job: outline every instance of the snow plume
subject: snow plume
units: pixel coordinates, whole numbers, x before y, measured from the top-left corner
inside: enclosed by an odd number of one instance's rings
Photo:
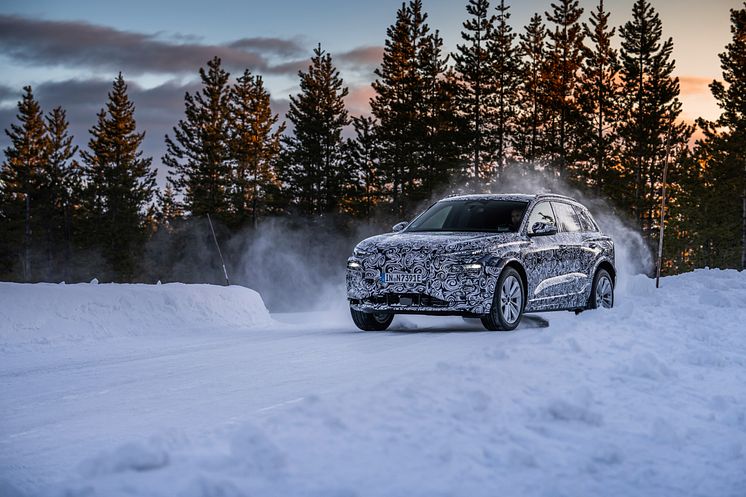
[[[233,234],[220,221],[213,219],[215,233],[223,255],[231,285],[245,286],[259,292],[268,308],[273,312],[323,310],[346,304],[344,292],[346,260],[356,243],[361,239],[384,230],[369,223],[344,217],[327,216],[312,218],[291,215],[284,217],[269,217],[261,219],[256,229],[248,228]],[[220,258],[206,218],[192,218],[171,233],[159,232],[147,244],[140,281],[151,283],[158,281],[226,285]]]
[[[625,293],[630,276],[641,274],[651,274],[654,267],[654,259],[650,248],[636,229],[633,223],[624,213],[613,207],[610,203],[589,190],[581,190],[551,173],[522,165],[507,167],[498,180],[493,180],[474,185],[468,181],[449,185],[446,189],[433,196],[432,202],[450,193],[557,193],[576,199],[589,209],[603,231],[611,236],[615,243],[619,290]]]
[[[345,289],[345,274],[346,260],[359,240],[376,233],[381,232],[381,228],[364,221],[354,221],[331,216],[311,219],[307,218],[269,218],[263,221],[253,233],[243,235],[244,250],[239,262],[236,277],[261,294],[271,311],[319,310],[346,310]],[[232,240],[232,245],[240,241]]]

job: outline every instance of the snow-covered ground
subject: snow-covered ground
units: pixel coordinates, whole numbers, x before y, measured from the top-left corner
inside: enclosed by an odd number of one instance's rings
[[[455,318],[398,317],[389,332],[357,332],[343,310],[268,316],[257,293],[244,289],[185,285],[0,285],[0,495],[133,496],[495,496],[582,496],[587,495],[746,496],[746,272],[702,270],[662,280],[661,290],[642,275],[622,281],[614,310],[581,313],[549,313],[527,320],[513,333],[484,332],[479,324]]]

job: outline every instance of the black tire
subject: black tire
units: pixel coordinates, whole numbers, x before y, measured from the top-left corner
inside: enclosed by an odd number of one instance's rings
[[[489,314],[481,318],[482,323],[487,330],[494,331],[512,331],[517,327],[521,320],[525,306],[525,294],[523,282],[518,272],[511,267],[506,267],[501,273],[497,281],[495,292],[491,309]]]
[[[599,269],[595,274],[589,298],[588,309],[607,308],[612,308],[614,303],[614,282],[607,270],[603,269]]]
[[[393,320],[394,315],[389,313],[367,313],[350,308],[351,315],[354,323],[360,330],[367,331],[382,331],[387,329]]]

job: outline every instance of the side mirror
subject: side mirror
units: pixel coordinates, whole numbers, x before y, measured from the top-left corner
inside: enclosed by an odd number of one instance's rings
[[[399,232],[405,229],[409,224],[408,222],[404,221],[394,225],[392,228],[393,232]]]
[[[528,233],[529,236],[545,236],[557,234],[558,231],[556,225],[550,223],[536,222],[531,228]]]

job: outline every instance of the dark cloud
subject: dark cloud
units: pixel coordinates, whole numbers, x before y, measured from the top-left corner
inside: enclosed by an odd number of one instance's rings
[[[121,30],[80,21],[44,21],[9,15],[0,15],[0,52],[18,63],[35,66],[92,67],[125,72],[131,76],[145,73],[192,74],[214,56],[220,57],[226,67],[234,71],[246,68],[269,73],[284,73],[283,66],[271,66],[260,51],[276,54],[296,53],[301,48],[296,40],[286,40],[271,38],[246,38],[227,45],[210,45],[193,42],[166,41],[155,34],[147,34]]]
[[[16,112],[16,107],[2,107],[0,110],[0,126],[3,128],[0,131],[0,150],[4,151],[9,144],[9,140],[4,130],[9,129],[11,123],[15,122]],[[4,160],[4,155],[0,155],[0,160]]]
[[[267,37],[244,38],[222,45],[199,43],[199,38],[181,34],[167,36],[162,33],[149,34],[115,29],[82,21],[58,21],[38,20],[12,15],[0,15],[0,53],[17,63],[30,66],[58,66],[103,69],[113,71],[123,71],[126,75],[135,76],[147,73],[156,74],[193,74],[214,56],[220,57],[225,67],[232,71],[241,71],[246,68],[263,73],[293,75],[308,66],[308,58],[299,58],[305,52],[310,53],[297,37],[290,39]],[[338,55],[341,64],[354,69],[367,68],[380,63],[382,47],[359,47]],[[267,61],[270,55],[281,59],[294,58],[286,61]]]
[[[297,56],[303,54],[306,50],[299,39],[287,39],[267,37],[254,37],[252,38],[243,38],[230,43],[227,47],[245,50],[258,50],[265,53],[271,53],[287,57]]]
[[[20,94],[20,92],[16,90],[4,85],[0,83],[0,103],[3,103],[4,101],[17,98]]]
[[[377,66],[381,63],[383,55],[383,46],[364,46],[355,48],[346,52],[340,53],[336,57],[341,63],[347,66],[358,68],[373,68]]]
[[[362,46],[348,51],[333,55],[333,62],[340,67],[344,69],[356,71],[371,71],[381,63],[383,52],[383,47],[373,46]],[[285,62],[271,66],[269,71],[285,74],[296,74],[300,71],[307,72],[310,64],[310,55],[309,57]]]
[[[297,75],[299,71],[307,72],[308,68],[310,64],[310,58],[308,59],[302,59],[286,62],[273,66],[273,71],[284,74],[290,74]]]

